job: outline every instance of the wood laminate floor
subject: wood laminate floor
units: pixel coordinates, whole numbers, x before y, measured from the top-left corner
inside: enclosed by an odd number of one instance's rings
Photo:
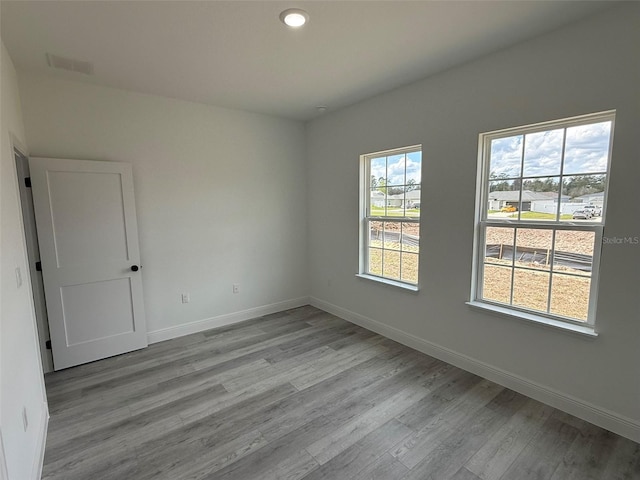
[[[309,306],[156,344],[142,350],[45,376],[51,417],[42,478],[72,480],[214,479],[219,480],[328,479],[433,480],[523,479],[584,480],[640,479],[640,445]]]

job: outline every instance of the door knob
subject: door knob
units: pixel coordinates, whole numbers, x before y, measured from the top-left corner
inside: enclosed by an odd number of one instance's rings
[[[135,265],[133,265],[130,267],[131,271],[135,272],[139,270],[139,266]]]

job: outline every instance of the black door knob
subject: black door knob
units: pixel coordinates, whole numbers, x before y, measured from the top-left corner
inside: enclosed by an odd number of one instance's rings
[[[139,267],[137,265],[132,265],[130,268],[132,269],[130,270],[135,272],[139,270]]]

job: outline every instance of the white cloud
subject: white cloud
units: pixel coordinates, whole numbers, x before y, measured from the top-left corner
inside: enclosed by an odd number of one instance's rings
[[[611,121],[567,128],[566,133],[563,174],[568,175],[598,173],[606,172],[608,156],[611,126]],[[524,140],[524,167],[523,176],[552,176],[559,175],[562,155],[564,129],[552,130],[527,134]],[[517,177],[521,174],[520,170],[522,159],[523,137],[519,135],[511,137],[501,138],[492,140],[491,149],[490,172],[499,175],[503,174],[509,177]]]
[[[417,183],[421,183],[421,177],[422,155],[421,151],[413,153],[407,154],[406,174],[407,180],[413,179]]]
[[[523,176],[559,175],[561,166],[563,136],[564,132],[562,129],[540,132],[525,135],[524,167]]]
[[[371,173],[377,180],[381,177],[386,178],[386,157],[378,157],[380,158],[375,158],[371,160],[370,169]]]
[[[604,172],[607,170],[607,165],[611,127],[611,121],[568,128],[566,134],[565,161],[564,174],[574,174]]]
[[[414,152],[409,154],[395,155],[387,157],[381,157],[372,159],[370,168],[371,174],[377,179],[383,177],[388,179],[388,185],[404,185],[408,180],[413,179],[416,183],[420,183],[421,179],[421,152]]]
[[[517,136],[502,138],[492,140],[491,145],[490,172],[498,176],[503,175],[510,177],[516,177],[520,175],[522,154],[522,148],[523,138],[521,134]]]

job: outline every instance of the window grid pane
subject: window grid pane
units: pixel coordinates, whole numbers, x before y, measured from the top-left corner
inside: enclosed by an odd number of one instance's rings
[[[421,179],[421,152],[419,148],[409,148],[383,154],[376,154],[363,157],[364,170],[367,174],[366,188],[362,195],[366,206],[365,219],[365,242],[362,256],[366,255],[364,262],[364,273],[416,285],[418,281],[419,234]]]
[[[594,286],[591,279],[598,266],[594,261],[596,257],[596,238],[602,238],[614,113],[605,113],[565,121],[549,122],[547,128],[541,125],[513,129],[502,135],[483,135],[483,170],[486,175],[481,196],[484,202],[479,212],[479,234],[484,243],[477,273],[477,296],[480,300],[504,305],[577,323],[593,322],[593,312],[589,312]]]
[[[518,268],[514,268],[514,276],[512,302],[513,306],[523,307],[528,309],[546,312],[548,311],[548,294],[550,278],[550,273]]]
[[[368,273],[375,275],[382,275],[382,265],[384,253],[382,249],[374,248],[369,248],[368,257],[369,262],[368,267]]]
[[[483,298],[486,300],[511,305],[512,268],[494,265],[488,263],[484,265],[484,271],[483,278],[484,282],[482,287],[483,291]]]
[[[418,254],[402,252],[401,261],[401,280],[414,284],[417,284],[418,278]]]
[[[582,295],[586,284],[590,285],[589,280],[593,266],[595,242],[595,233],[591,231],[554,228],[506,227],[487,224],[485,228],[485,248],[482,277],[482,300],[500,303],[568,318],[583,322],[587,318],[583,311],[589,305],[589,291],[585,298],[573,299],[570,287],[574,285],[579,286]]]
[[[500,137],[491,139],[487,150],[488,184],[484,186],[487,205],[483,218],[487,219],[498,218],[534,221],[584,221],[602,223],[601,213],[604,209],[604,203],[613,117],[609,120],[537,131],[520,135]],[[589,206],[591,214],[582,214],[582,206]]]
[[[590,285],[591,279],[559,274],[554,274],[550,297],[550,313],[579,320],[586,321],[588,314]]]
[[[401,250],[401,223],[395,222],[388,222],[384,222],[383,248],[390,250]]]
[[[382,271],[382,275],[387,278],[395,280],[400,280],[400,255],[401,255],[399,251],[394,251],[386,250],[384,253],[384,258]]]

